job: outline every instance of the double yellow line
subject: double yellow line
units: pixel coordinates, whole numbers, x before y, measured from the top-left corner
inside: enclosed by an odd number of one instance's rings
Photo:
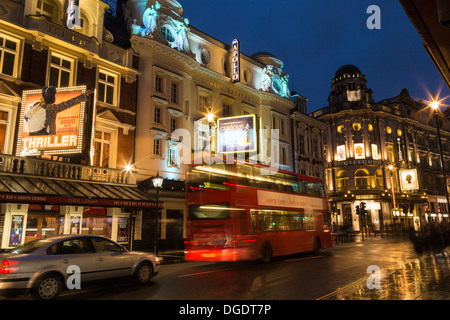
[[[362,278],[364,279],[357,280],[345,286],[334,291],[316,299],[317,300],[325,300],[329,298],[347,290],[354,286],[356,287],[357,286],[367,281],[367,278]]]

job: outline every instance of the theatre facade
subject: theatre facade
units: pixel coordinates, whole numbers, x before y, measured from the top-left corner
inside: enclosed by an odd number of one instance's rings
[[[0,30],[0,246],[2,250],[36,239],[62,234],[93,234],[102,235],[131,247],[146,241],[142,226],[146,216],[154,216],[156,205],[154,198],[138,189],[136,179],[129,165],[134,162],[134,146],[137,102],[138,60],[123,34],[122,25],[114,20],[109,4],[103,1],[89,0],[80,2],[77,20],[67,22],[67,2],[58,0],[24,1],[6,0],[1,2]],[[42,88],[55,87],[54,102],[40,108],[39,100],[46,97]]]
[[[435,119],[427,96],[422,100],[414,100],[405,88],[397,96],[375,102],[372,91],[367,85],[366,77],[359,68],[353,65],[345,65],[338,69],[332,80],[328,106],[314,112],[312,116],[326,123],[327,127],[324,143],[326,161],[325,172],[329,197],[334,223],[339,226],[356,231],[383,231],[387,227],[412,228],[419,230],[431,222],[449,221],[449,208],[445,188],[450,166],[450,128],[447,120],[448,111],[439,113],[442,151],[446,176],[443,172],[440,157],[440,147]],[[357,213],[364,202],[365,209],[362,215]]]

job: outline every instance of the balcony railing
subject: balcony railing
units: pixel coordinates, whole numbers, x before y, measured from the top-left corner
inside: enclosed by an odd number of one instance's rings
[[[134,175],[123,170],[90,166],[68,163],[29,158],[0,154],[0,173],[20,174],[56,178],[90,181],[105,182],[121,184],[133,185],[137,184]]]

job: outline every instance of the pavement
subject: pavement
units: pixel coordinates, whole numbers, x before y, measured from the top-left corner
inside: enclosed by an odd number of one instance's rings
[[[360,279],[320,299],[325,300],[450,300],[450,246],[442,250],[428,250],[418,253],[416,257],[412,257],[407,261],[401,262],[395,267],[385,270],[381,270],[379,274],[378,282],[370,289],[367,283],[368,278]],[[172,250],[170,251],[160,252],[158,256],[163,264],[171,264],[184,262],[184,250]],[[386,240],[386,237],[376,236],[365,236],[363,240],[359,234],[348,242],[335,244],[336,247],[368,242]],[[405,241],[409,239],[404,237]]]

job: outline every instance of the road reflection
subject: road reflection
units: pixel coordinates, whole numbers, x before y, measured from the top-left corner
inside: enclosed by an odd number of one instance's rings
[[[450,293],[448,290],[448,284],[450,280],[450,257],[443,253],[437,253],[432,255],[422,256],[403,265],[395,269],[387,270],[386,275],[380,280],[380,289],[368,289],[364,282],[360,284],[353,293],[343,298],[346,300],[445,300],[450,299]]]

